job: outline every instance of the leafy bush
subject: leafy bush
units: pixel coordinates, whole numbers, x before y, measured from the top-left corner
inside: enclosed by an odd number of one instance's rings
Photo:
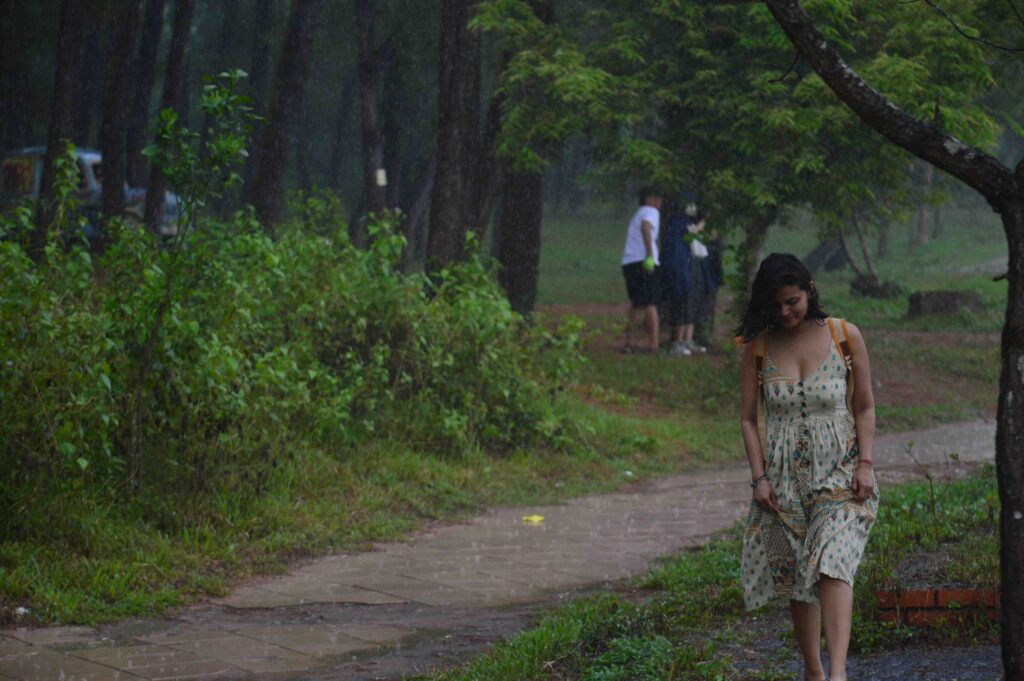
[[[0,243],[0,512],[7,519],[0,540],[27,537],[78,546],[88,542],[84,517],[70,507],[129,497],[157,524],[172,526],[204,516],[219,491],[229,490],[239,504],[262,494],[271,472],[300,444],[314,444],[338,457],[351,455],[370,439],[397,439],[427,454],[456,455],[474,446],[496,454],[527,445],[558,446],[568,441],[551,400],[571,378],[579,359],[573,325],[552,332],[513,313],[484,261],[474,257],[430,278],[397,271],[404,243],[389,218],[370,225],[371,243],[365,251],[350,245],[338,203],[318,195],[306,199],[292,222],[278,227],[274,241],[247,212],[226,223],[196,220],[201,207],[234,177],[229,168],[243,156],[244,100],[233,94],[235,73],[223,85],[209,85],[203,103],[216,120],[216,134],[204,147],[169,115],[161,118],[160,143],[151,151],[186,202],[176,240],[161,244],[153,235],[116,222],[109,225],[110,247],[99,257],[52,237],[44,258],[35,263],[16,239]]]

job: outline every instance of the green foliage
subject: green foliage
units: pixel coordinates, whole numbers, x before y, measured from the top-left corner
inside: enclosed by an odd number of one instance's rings
[[[889,647],[914,640],[922,634],[913,628],[876,621],[875,592],[883,589],[896,590],[919,587],[920,576],[907,569],[907,564],[924,555],[939,556],[936,567],[929,573],[927,586],[966,586],[998,589],[999,575],[998,499],[994,466],[987,466],[978,474],[965,480],[935,480],[930,475],[928,481],[898,488],[880,505],[878,521],[870,536],[865,559],[861,566],[855,588],[855,617],[853,645],[866,650]],[[988,627],[982,627],[976,634],[983,635]]]
[[[179,127],[173,112],[162,113],[156,145],[147,151],[171,181],[184,206],[175,239],[162,244],[151,234],[114,222],[109,248],[99,257],[63,240],[64,224],[53,230],[42,265],[33,264],[17,240],[0,242],[0,489],[5,522],[0,539],[25,539],[75,549],[86,548],[90,537],[80,526],[90,503],[141,508],[145,519],[169,530],[219,516],[217,495],[229,491],[241,506],[258,498],[298,446],[319,446],[345,457],[371,439],[393,439],[424,453],[458,456],[476,447],[497,454],[529,446],[568,446],[573,433],[554,409],[555,397],[570,384],[580,362],[574,321],[551,330],[513,314],[485,262],[475,257],[435,276],[403,275],[396,269],[404,244],[389,221],[370,225],[371,245],[363,251],[349,245],[338,202],[322,195],[310,197],[274,242],[247,212],[226,223],[199,219],[204,206],[237,178],[232,168],[245,157],[245,137],[251,117],[247,100],[236,93],[242,73],[226,72],[204,89],[203,106],[212,122],[202,137]],[[56,216],[68,216],[75,176],[58,172]],[[57,167],[74,169],[73,157],[65,154]],[[17,228],[18,213],[3,231]]]

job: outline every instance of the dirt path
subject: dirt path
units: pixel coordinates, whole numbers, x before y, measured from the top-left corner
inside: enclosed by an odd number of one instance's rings
[[[460,661],[522,628],[538,610],[584,592],[607,587],[646,570],[657,558],[701,541],[744,515],[749,499],[746,466],[738,464],[725,469],[685,474],[634,485],[629,491],[581,498],[555,506],[497,509],[466,523],[442,527],[403,543],[388,543],[369,553],[333,555],[301,567],[287,576],[248,583],[223,600],[186,609],[169,618],[124,622],[102,626],[0,630],[0,681],[169,679],[274,678],[374,679],[393,678]],[[935,476],[960,475],[993,457],[994,423],[977,422],[880,437],[875,449],[881,483],[917,476],[926,468]],[[911,440],[915,462],[904,452]]]

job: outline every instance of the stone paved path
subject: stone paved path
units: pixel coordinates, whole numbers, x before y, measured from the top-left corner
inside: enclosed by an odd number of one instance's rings
[[[402,651],[411,651],[425,641],[444,642],[473,622],[505,623],[505,630],[525,623],[523,604],[546,604],[569,593],[643,573],[657,558],[701,541],[743,516],[750,499],[746,464],[725,469],[691,473],[634,485],[630,491],[582,498],[554,506],[498,509],[463,524],[444,526],[405,543],[388,543],[371,552],[329,556],[281,577],[249,583],[221,601],[185,609],[170,618],[85,627],[0,630],[0,681],[291,678],[370,679],[412,671],[423,664],[412,655],[404,668]],[[881,484],[918,475],[926,468],[935,476],[960,473],[993,457],[994,422],[976,422],[884,437],[875,446]],[[480,648],[489,640],[485,629],[474,630]],[[919,465],[904,452],[909,440]],[[531,514],[544,517],[536,524],[523,522]],[[394,664],[377,664],[386,657]]]

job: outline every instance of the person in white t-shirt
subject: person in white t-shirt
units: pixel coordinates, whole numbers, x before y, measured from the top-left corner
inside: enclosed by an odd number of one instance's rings
[[[624,352],[656,352],[659,345],[659,322],[657,309],[661,291],[657,246],[662,198],[655,190],[645,189],[638,193],[640,206],[629,224],[623,257],[621,262],[630,304],[625,333]],[[646,344],[633,345],[633,327],[639,327],[642,323],[647,332]]]

